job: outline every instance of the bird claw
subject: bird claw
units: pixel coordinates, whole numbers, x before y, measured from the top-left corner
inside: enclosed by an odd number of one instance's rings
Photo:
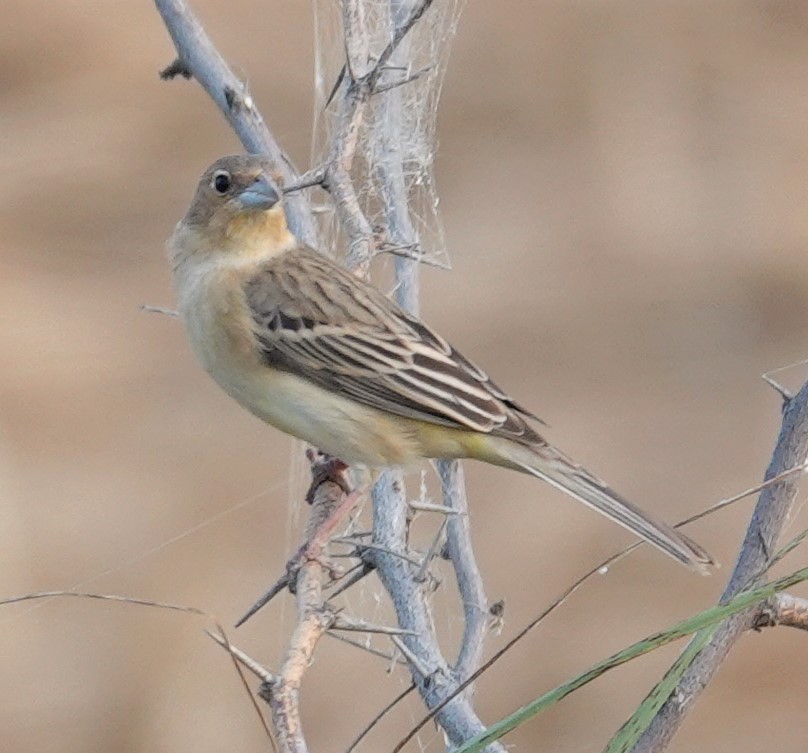
[[[349,466],[341,460],[326,455],[310,448],[306,453],[311,465],[312,480],[305,497],[306,501],[310,505],[314,503],[316,492],[320,485],[328,481],[332,482],[338,485],[346,495],[351,493],[351,489],[345,476],[345,472]]]

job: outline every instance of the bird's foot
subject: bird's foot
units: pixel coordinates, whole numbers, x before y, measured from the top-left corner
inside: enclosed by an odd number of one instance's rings
[[[306,502],[314,505],[319,487],[326,482],[334,482],[346,495],[352,493],[346,477],[347,464],[337,458],[325,454],[318,450],[308,449],[306,454],[311,466],[312,481],[306,494]]]
[[[313,480],[306,500],[315,507],[312,514],[312,521],[316,521],[319,512],[322,518],[311,527],[308,538],[287,563],[283,574],[273,585],[248,611],[237,623],[237,628],[286,588],[294,592],[300,571],[306,564],[315,563],[335,581],[342,576],[341,569],[332,564],[324,555],[326,546],[338,527],[358,502],[362,494],[362,490],[350,491],[345,474],[348,466],[341,461],[310,450],[307,454],[311,463]]]

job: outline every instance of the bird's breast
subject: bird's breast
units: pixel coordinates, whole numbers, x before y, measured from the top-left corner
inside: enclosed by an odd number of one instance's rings
[[[177,286],[180,316],[185,326],[192,350],[203,367],[226,392],[245,408],[264,421],[325,451],[350,463],[361,463],[368,466],[409,465],[421,457],[418,438],[409,422],[363,405],[357,401],[325,389],[298,375],[269,366],[261,357],[241,285],[220,273],[179,280]]]

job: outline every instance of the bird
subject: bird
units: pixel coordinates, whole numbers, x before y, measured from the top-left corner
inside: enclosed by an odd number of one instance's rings
[[[266,157],[243,154],[220,157],[202,175],[187,213],[177,225],[167,244],[178,308],[192,351],[201,365],[226,393],[259,419],[314,446],[345,463],[376,469],[390,466],[407,467],[425,459],[474,459],[534,476],[591,507],[685,565],[704,574],[714,562],[708,553],[689,537],[649,515],[547,441],[535,426],[544,423],[418,317],[404,310],[373,285],[297,239],[288,228],[280,186]]]

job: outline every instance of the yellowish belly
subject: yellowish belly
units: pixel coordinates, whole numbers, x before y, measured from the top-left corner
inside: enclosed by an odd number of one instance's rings
[[[260,361],[248,327],[240,327],[237,322],[246,320],[246,313],[238,310],[244,303],[228,295],[219,295],[216,285],[205,284],[192,287],[180,298],[180,311],[193,351],[202,365],[220,386],[246,409],[266,422],[349,463],[359,463],[372,467],[409,465],[423,458],[458,458],[475,454],[472,445],[481,436],[467,431],[449,429],[388,414],[324,389],[305,379],[268,367]]]

